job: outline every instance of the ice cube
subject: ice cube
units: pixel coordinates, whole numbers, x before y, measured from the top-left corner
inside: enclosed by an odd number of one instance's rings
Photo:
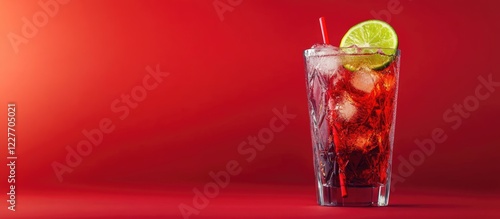
[[[339,117],[347,121],[351,120],[355,114],[356,114],[357,110],[356,106],[350,101],[350,98],[346,97],[344,97],[335,107],[334,109],[338,112]]]
[[[365,148],[370,142],[370,136],[362,135],[361,135],[356,138],[355,138],[353,143],[354,143],[353,145],[358,148],[361,149],[365,149]]]
[[[360,149],[366,151],[371,150],[375,145],[373,144],[374,132],[373,128],[369,127],[365,125],[361,125],[356,128],[357,129],[350,130],[350,132],[347,138],[347,144],[353,148],[354,149]]]
[[[353,146],[359,149],[366,150],[367,150],[370,148],[372,141],[372,133],[370,132],[366,132],[364,133],[360,133],[357,137],[352,140],[354,140],[353,144],[354,142]]]
[[[325,57],[321,57],[319,62],[316,68],[323,74],[330,76],[337,72],[338,66],[339,68],[340,61],[337,56],[323,56]]]
[[[339,52],[339,48],[331,45],[323,44],[316,44],[311,47],[310,52],[313,53],[309,55],[327,55],[338,54]]]
[[[318,70],[321,74],[329,76],[333,75],[337,70],[340,64],[340,59],[335,55],[339,53],[338,48],[334,47],[330,45],[314,45],[311,49],[306,51],[306,56],[308,60],[308,66],[309,70]]]
[[[360,70],[353,73],[351,81],[352,86],[357,89],[364,92],[369,93],[372,91],[375,86],[375,85],[379,79],[377,75],[377,73],[372,70],[365,68],[360,69]]]
[[[384,88],[388,91],[392,90],[395,84],[396,78],[392,75],[385,75],[383,78],[383,82]]]

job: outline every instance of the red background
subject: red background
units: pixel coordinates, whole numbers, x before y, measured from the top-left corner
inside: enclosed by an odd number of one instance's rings
[[[0,208],[0,214],[6,217],[42,218],[105,217],[149,217],[181,218],[178,203],[191,203],[194,187],[202,188],[210,179],[208,172],[223,170],[230,159],[239,161],[243,169],[208,207],[195,217],[218,217],[224,212],[235,218],[241,213],[249,217],[289,215],[307,217],[349,214],[349,209],[333,210],[315,207],[311,145],[304,76],[303,50],[321,41],[317,17],[326,16],[331,40],[336,45],[350,27],[388,8],[389,0],[337,1],[243,1],[219,18],[212,1],[74,1],[59,7],[59,12],[15,53],[8,37],[0,37],[0,102],[4,112],[0,121],[6,121],[6,103],[17,102],[17,186],[18,200],[17,213]],[[414,140],[430,138],[433,129],[442,127],[448,138],[404,181],[392,195],[394,206],[405,206],[409,209],[386,208],[373,215],[396,216],[409,211],[421,212],[418,208],[434,209],[434,217],[453,214],[448,203],[466,203],[472,200],[487,200],[500,194],[500,165],[496,164],[500,144],[497,125],[500,121],[500,89],[495,90],[455,131],[443,119],[443,113],[473,94],[479,84],[478,77],[492,75],[493,81],[500,81],[497,65],[500,18],[497,1],[463,1],[399,0],[400,11],[391,15],[390,23],[398,34],[402,53],[400,86],[394,156],[406,158],[417,149]],[[51,166],[54,161],[64,163],[67,145],[74,148],[84,137],[82,131],[96,128],[102,118],[110,118],[116,127],[71,173],[63,174],[64,182],[59,182]],[[169,74],[122,122],[110,107],[112,102],[142,83],[146,66],[157,66]],[[248,164],[237,150],[239,144],[268,126],[274,108],[298,115]],[[2,0],[0,4],[0,36],[6,36],[11,32],[20,35],[24,17],[30,18],[41,9],[36,1]],[[8,168],[0,168],[0,191],[8,193]],[[499,214],[489,207],[480,211],[470,206],[463,207],[472,215],[482,211],[485,217]],[[0,149],[1,157],[7,157],[7,149]],[[374,213],[362,209],[360,215]],[[6,142],[6,135],[2,134],[0,140]],[[394,169],[400,162],[395,159]]]

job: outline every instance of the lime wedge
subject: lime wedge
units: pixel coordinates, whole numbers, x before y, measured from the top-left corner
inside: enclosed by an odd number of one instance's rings
[[[365,66],[371,69],[378,70],[385,68],[392,60],[397,51],[398,43],[398,38],[396,33],[392,27],[385,22],[377,20],[369,20],[360,23],[352,27],[344,36],[341,41],[340,46],[344,48],[351,47],[343,50],[348,54],[360,53],[364,55],[346,55],[344,61],[344,67],[352,71],[357,70],[363,66]]]

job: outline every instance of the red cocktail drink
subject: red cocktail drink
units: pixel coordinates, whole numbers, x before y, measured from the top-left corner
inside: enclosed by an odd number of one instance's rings
[[[321,205],[340,206],[387,206],[389,193],[397,97],[399,66],[399,52],[385,53],[386,49],[380,48],[336,48],[332,46],[321,45],[305,51],[308,96],[311,122],[315,170],[318,186],[318,201]],[[380,62],[384,65],[373,65]]]

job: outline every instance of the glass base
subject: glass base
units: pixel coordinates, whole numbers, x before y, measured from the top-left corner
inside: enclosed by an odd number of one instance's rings
[[[330,187],[319,185],[318,190],[318,204],[322,206],[344,206],[348,207],[365,206],[387,206],[389,201],[389,190],[388,186],[368,187],[347,187],[347,197],[342,197],[341,191],[341,187]]]

